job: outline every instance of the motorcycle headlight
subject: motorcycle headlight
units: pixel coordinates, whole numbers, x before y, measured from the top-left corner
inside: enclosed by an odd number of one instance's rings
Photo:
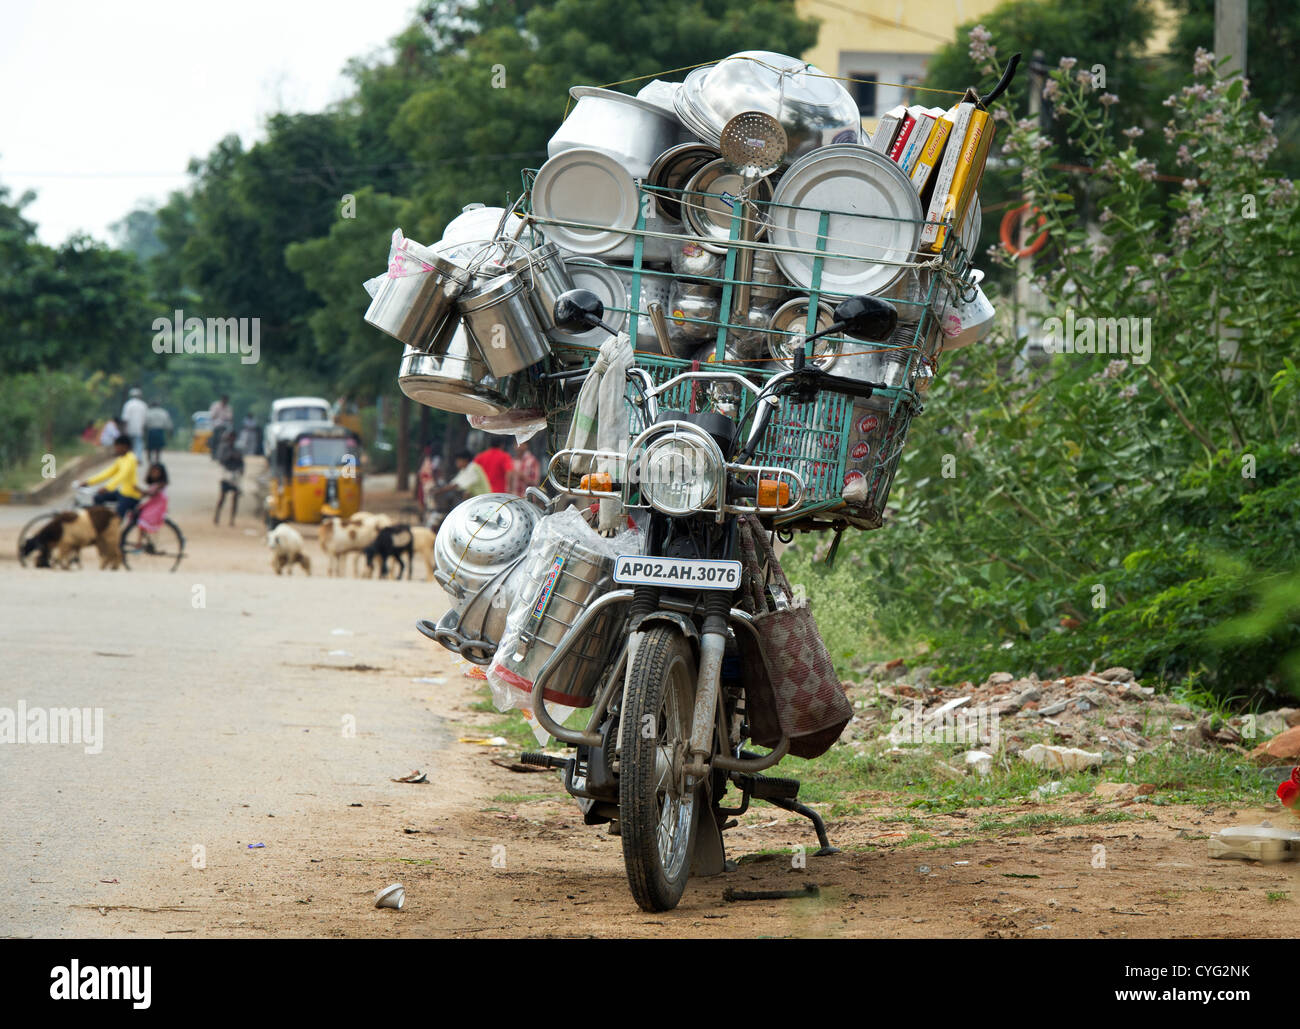
[[[645,501],[660,511],[671,516],[685,515],[717,505],[717,479],[723,463],[720,452],[712,439],[692,426],[679,424],[647,443],[641,457],[641,489]]]

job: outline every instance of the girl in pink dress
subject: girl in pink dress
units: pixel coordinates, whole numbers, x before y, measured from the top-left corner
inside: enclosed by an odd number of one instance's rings
[[[169,481],[165,466],[156,462],[149,466],[142,492],[142,499],[138,508],[137,525],[145,532],[151,534],[157,532],[161,527],[167,512],[168,502],[166,490]]]

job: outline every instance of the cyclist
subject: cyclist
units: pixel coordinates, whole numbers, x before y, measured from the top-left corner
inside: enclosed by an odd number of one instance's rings
[[[104,470],[85,480],[84,485],[93,485],[104,481],[105,487],[96,492],[94,498],[95,504],[115,504],[118,515],[124,518],[140,501],[141,493],[137,486],[138,464],[130,436],[124,434],[113,440],[113,449],[117,459]],[[83,484],[74,481],[74,488]]]

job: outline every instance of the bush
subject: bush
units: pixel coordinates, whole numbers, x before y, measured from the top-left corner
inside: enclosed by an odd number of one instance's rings
[[[913,429],[896,484],[886,531],[846,540],[840,559],[854,564],[876,611],[872,630],[900,643],[926,637],[955,674],[978,675],[1014,664],[1026,670],[1122,663],[1149,675],[1195,676],[1221,694],[1300,683],[1295,676],[1300,616],[1300,454],[1295,353],[1300,332],[1300,218],[1294,186],[1263,169],[1276,140],[1239,79],[1220,80],[1211,57],[1200,53],[1194,82],[1168,98],[1167,162],[1187,177],[1172,193],[1156,182],[1156,163],[1138,155],[1133,142],[1150,126],[1110,131],[1123,105],[1063,58],[1045,90],[1069,135],[1095,173],[1088,177],[1054,168],[1055,149],[1032,122],[1005,124],[1003,157],[1020,168],[1025,198],[1042,210],[1053,244],[1035,261],[1035,285],[1058,323],[1043,322],[1060,343],[1069,319],[1150,319],[1150,353],[1057,353],[1040,369],[1011,359],[1023,342],[1004,332],[954,357]],[[1075,213],[1083,205],[1101,213],[1096,225],[1082,224]]]

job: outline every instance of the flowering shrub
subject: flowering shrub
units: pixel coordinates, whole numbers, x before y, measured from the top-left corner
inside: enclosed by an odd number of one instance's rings
[[[1050,242],[1029,267],[999,249],[986,256],[1033,280],[1042,331],[1068,318],[1110,323],[1109,345],[1054,354],[1041,368],[1026,363],[1013,327],[943,361],[926,413],[915,420],[891,501],[891,518],[882,532],[850,538],[840,552],[870,587],[877,631],[904,641],[926,636],[956,672],[975,674],[1012,666],[1042,673],[1064,664],[1125,664],[1147,674],[1197,677],[1225,692],[1300,680],[1300,666],[1286,657],[1300,646],[1300,445],[1300,406],[1292,356],[1300,347],[1300,217],[1294,185],[1265,167],[1276,140],[1241,78],[1220,79],[1211,55],[1199,52],[1192,83],[1169,97],[1159,160],[1138,156],[1136,142],[1160,130],[1147,124],[1112,131],[1126,112],[1122,95],[1095,89],[1091,73],[1066,57],[1051,74],[1043,93],[1090,173],[1061,169],[1054,145],[1033,121],[1002,117],[1002,158],[1019,169],[1024,199],[1044,218]],[[1119,323],[1145,338],[1147,353],[1114,351]],[[971,35],[971,58],[993,63],[995,48],[979,29]],[[1012,295],[990,296],[1007,319]]]

